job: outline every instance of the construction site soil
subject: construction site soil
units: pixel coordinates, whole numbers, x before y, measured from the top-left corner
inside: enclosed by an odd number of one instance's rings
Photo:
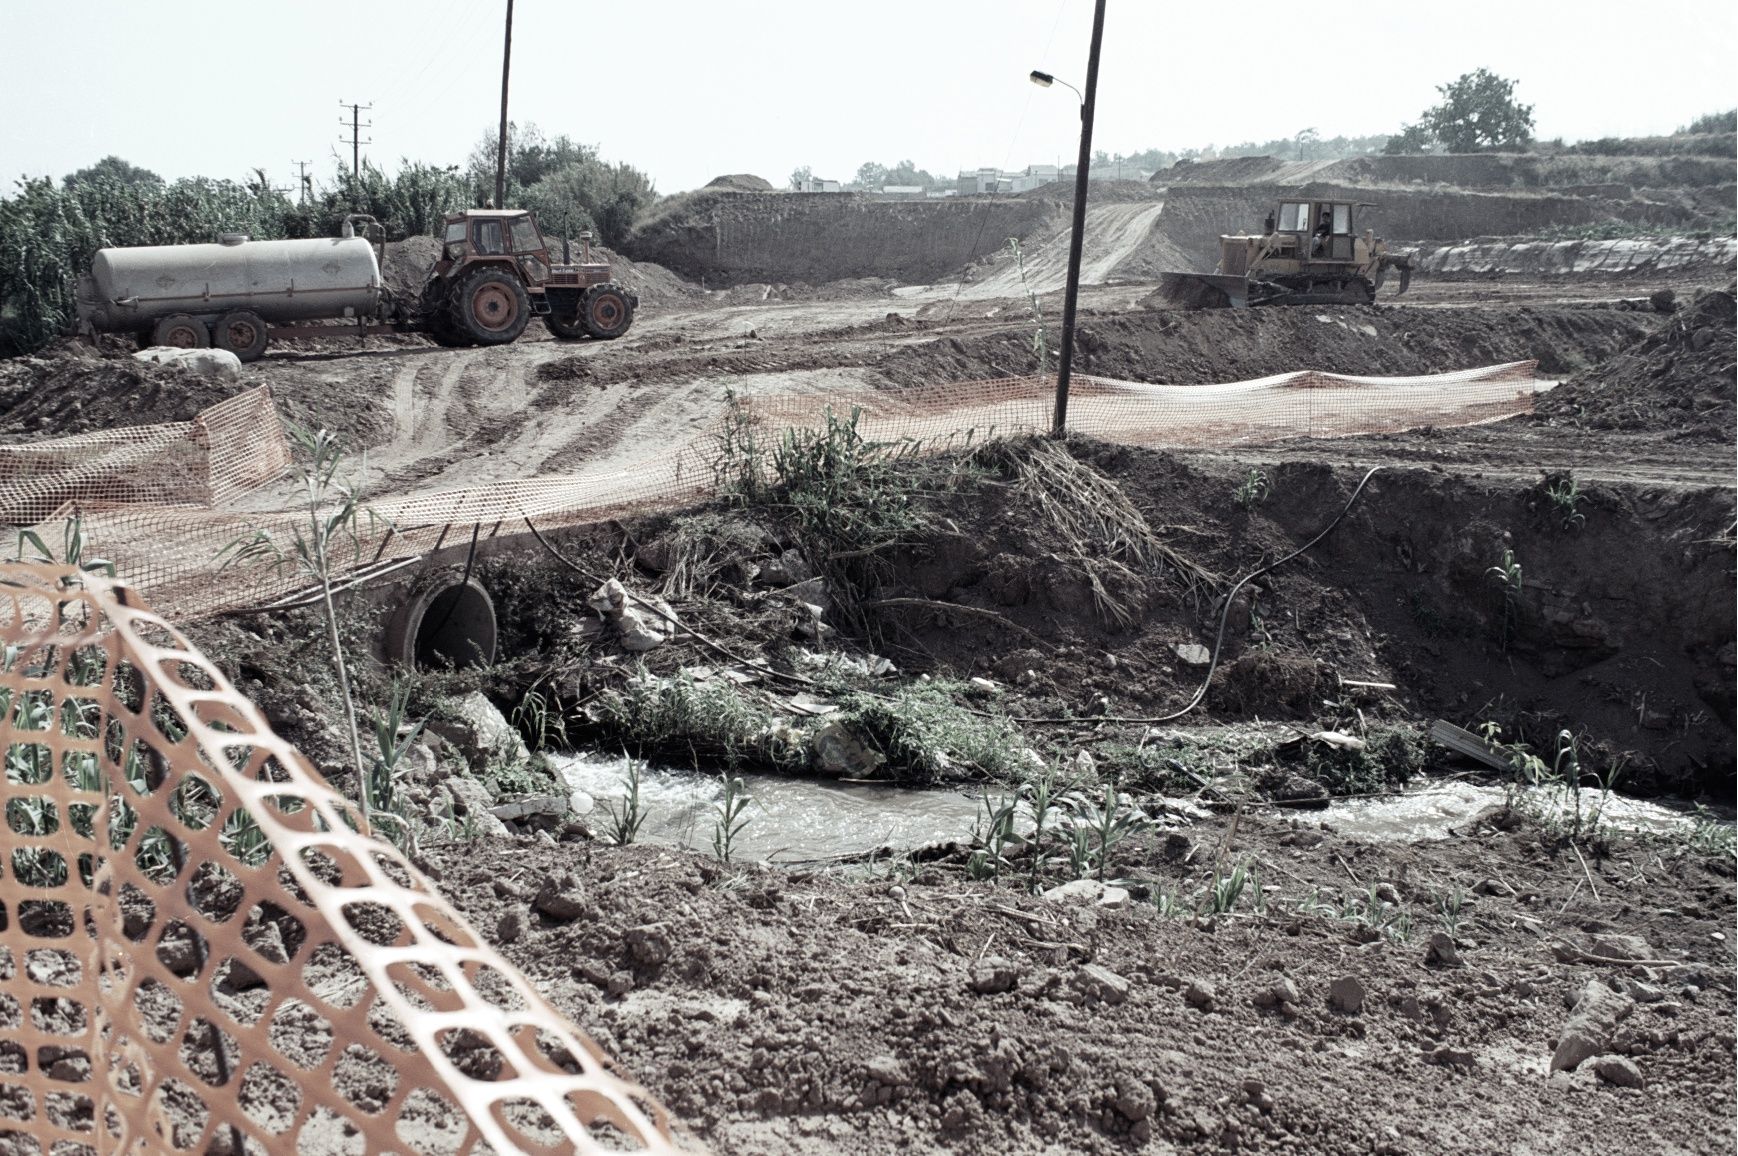
[[[1549,761],[1568,730],[1576,757],[1629,791],[1730,804],[1734,784],[1733,298],[1701,270],[1649,282],[1418,282],[1407,304],[1189,313],[1143,307],[1153,285],[1096,284],[1085,291],[1077,368],[1107,377],[1201,385],[1309,368],[1352,374],[1421,374],[1533,358],[1558,385],[1532,416],[1479,427],[1165,452],[1074,440],[938,460],[917,528],[867,562],[814,558],[789,509],[724,506],[622,520],[553,536],[581,578],[531,542],[498,543],[476,565],[500,612],[501,661],[481,674],[428,676],[417,694],[481,689],[511,714],[533,686],[558,693],[572,742],[617,747],[626,730],[586,704],[735,655],[777,672],[742,695],[759,709],[789,700],[814,621],[802,596],[758,576],[802,560],[837,582],[831,652],[896,661],[898,677],[856,688],[866,698],[957,686],[954,712],[1000,714],[1049,765],[1093,773],[1168,824],[1128,840],[1098,874],[1126,881],[1127,898],[1075,903],[1029,893],[1068,878],[1015,849],[991,879],[963,844],[850,864],[726,865],[692,851],[607,845],[599,819],[515,825],[507,837],[428,837],[422,859],[450,900],[716,1153],[1169,1151],[1178,1148],[1387,1153],[1604,1151],[1620,1135],[1640,1151],[1730,1151],[1734,1109],[1733,858],[1716,813],[1695,839],[1565,830],[1519,808],[1456,824],[1440,839],[1377,842],[1293,818],[1296,807],[1424,779],[1493,775],[1423,741],[1428,723],[1489,724]],[[1016,293],[975,297],[964,283],[899,288],[867,257],[857,280],[806,290],[794,276],[708,293],[652,263],[617,263],[643,308],[623,339],[448,350],[416,338],[314,341],[270,354],[229,387],[69,346],[0,365],[0,433],[10,438],[188,418],[231,391],[268,384],[285,415],[342,432],[366,454],[371,495],[619,467],[710,427],[727,392],[857,396],[1035,370],[1029,304]],[[191,635],[319,765],[338,776],[345,761],[315,621],[307,610],[196,623]],[[1021,483],[1021,455],[1039,454],[1092,500],[1119,495],[1120,527],[1155,543],[1151,566],[1124,565],[1127,539],[1070,536]],[[646,596],[665,596],[690,633],[637,657],[597,629],[586,599],[607,576]],[[1382,760],[1337,755],[1321,739],[1224,749],[1214,735],[1256,723],[1390,737]],[[1324,540],[1229,600],[1232,579],[1293,552],[1334,521],[1372,464],[1382,466]],[[687,762],[779,767],[762,749],[687,743]],[[1228,914],[1201,902],[1236,864],[1260,873]],[[1160,731],[1148,724],[1184,706],[1206,677],[1196,647],[1222,651],[1201,709]],[[360,651],[378,631],[379,610],[358,596],[343,611]],[[943,772],[888,764],[900,781],[984,777],[961,758]],[[405,789],[427,800],[454,765],[432,761]],[[681,760],[684,743],[642,743],[632,753]],[[1674,312],[1647,301],[1654,289],[1675,290]],[[285,486],[250,501],[282,506]]]

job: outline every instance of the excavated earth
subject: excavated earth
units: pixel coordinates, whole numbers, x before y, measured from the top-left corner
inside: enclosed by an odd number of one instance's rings
[[[877,640],[909,679],[988,678],[1002,710],[1029,719],[1032,745],[1057,761],[1093,753],[1099,774],[1169,820],[1124,844],[1109,873],[1129,881],[1130,900],[1105,907],[1034,896],[1017,853],[997,880],[974,878],[962,845],[853,863],[775,869],[664,847],[610,847],[587,822],[515,826],[510,836],[425,844],[424,864],[458,908],[717,1153],[1088,1152],[1252,1149],[1291,1152],[1601,1152],[1618,1136],[1644,1151],[1729,1152],[1734,1138],[1733,860],[1729,848],[1611,831],[1575,844],[1520,813],[1492,812],[1425,842],[1354,838],[1291,806],[1342,790],[1311,756],[1239,755],[1216,791],[1168,774],[1141,749],[1162,741],[1183,761],[1211,727],[1270,723],[1405,731],[1418,751],[1410,774],[1488,778],[1491,772],[1421,743],[1428,722],[1493,723],[1540,751],[1571,729],[1589,766],[1623,765],[1622,790],[1729,805],[1734,763],[1733,296],[1703,273],[1624,280],[1415,284],[1406,305],[1197,314],[1148,307],[1152,284],[1091,286],[1083,299],[1082,371],[1179,384],[1243,380],[1306,367],[1356,374],[1419,374],[1529,358],[1560,385],[1532,416],[1480,427],[1165,453],[1072,441],[1072,458],[1121,491],[1167,549],[1223,579],[1291,552],[1330,522],[1371,465],[1383,466],[1328,538],[1245,594],[1201,712],[1153,739],[1140,722],[1186,703],[1204,676],[1177,648],[1215,643],[1218,605],[1159,572],[1107,591],[1133,618],[1108,621],[1091,583],[997,477],[953,495],[887,565]],[[416,338],[309,342],[273,353],[226,387],[67,347],[0,365],[0,436],[20,438],[191,415],[236,389],[268,384],[286,415],[342,431],[367,454],[373,494],[620,466],[707,427],[727,392],[888,391],[1034,370],[1028,302],[866,278],[821,289],[767,282],[707,293],[650,264],[623,265],[639,282],[643,313],[619,342],[558,343],[535,331],[511,347],[446,351]],[[502,611],[503,662],[467,682],[510,711],[538,675],[579,697],[618,686],[639,660],[581,626],[596,578],[612,574],[643,593],[669,581],[658,551],[682,515],[591,526],[558,539],[589,579],[557,569],[534,543],[506,544],[478,564]],[[311,618],[295,614],[199,624],[193,636],[319,765],[341,761]],[[741,532],[705,587],[672,601],[682,620],[736,652],[789,664],[804,610],[753,576],[796,544],[764,526]],[[1260,872],[1231,915],[1180,914],[1170,896],[1194,897],[1239,862]],[[654,677],[719,659],[692,638],[643,657]],[[1508,550],[1526,569],[1513,600],[1490,574]],[[1581,491],[1573,520],[1548,495],[1572,476]],[[346,612],[359,644],[373,624],[360,600]],[[1254,470],[1268,482],[1257,501],[1236,500]],[[575,710],[575,739],[611,737]]]

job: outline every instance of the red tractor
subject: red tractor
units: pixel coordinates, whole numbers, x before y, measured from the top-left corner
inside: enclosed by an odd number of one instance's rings
[[[609,262],[592,260],[590,232],[582,234],[582,260],[571,263],[567,242],[563,240],[563,262],[553,264],[534,215],[528,210],[472,209],[446,217],[442,251],[422,293],[421,325],[442,345],[489,345],[510,343],[520,336],[534,314],[542,317],[551,334],[562,339],[614,339],[629,330],[638,297],[612,283]]]

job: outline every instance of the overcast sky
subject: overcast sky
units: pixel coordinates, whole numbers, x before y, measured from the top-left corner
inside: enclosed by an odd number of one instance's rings
[[[848,180],[861,162],[910,160],[937,173],[1071,160],[1077,147],[1076,102],[1065,88],[1037,89],[1025,80],[1033,67],[1084,84],[1092,0],[517,0],[510,114],[650,171],[662,193],[696,186],[723,172],[753,172],[781,185],[796,166]],[[293,4],[227,0],[5,0],[5,35],[0,40],[0,177],[63,174],[112,153],[171,178],[196,174],[241,178],[256,166],[292,187],[295,160],[311,160],[321,180],[350,158],[341,137],[339,100],[373,103],[364,153],[390,170],[403,158],[458,164],[498,115],[503,0],[299,0]],[[1112,153],[1266,140],[1313,126],[1324,136],[1390,132],[1436,100],[1435,86],[1480,66],[1518,80],[1517,98],[1535,105],[1537,135],[1573,139],[1668,132],[1700,114],[1738,105],[1738,7],[1729,0],[1488,0],[1214,4],[1109,0],[1094,144]]]

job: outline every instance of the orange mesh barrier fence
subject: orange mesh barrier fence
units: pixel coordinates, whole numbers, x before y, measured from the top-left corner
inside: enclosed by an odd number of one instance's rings
[[[117,428],[38,442],[0,445],[0,521],[26,525],[55,516],[62,509],[123,505],[207,507],[224,503],[280,475],[291,456],[268,388],[262,387],[238,395],[202,412],[193,421]]]
[[[526,518],[545,528],[587,524],[636,512],[688,505],[713,491],[721,437],[729,420],[745,420],[766,433],[823,425],[827,408],[842,414],[861,407],[860,432],[871,440],[916,441],[932,453],[969,440],[1047,432],[1052,422],[1054,378],[1034,376],[891,391],[756,395],[737,399],[731,415],[722,400],[712,426],[686,442],[656,450],[629,468],[536,477],[373,500],[351,563],[361,573],[465,540],[479,525],[485,533],[523,531]],[[1355,377],[1306,371],[1239,383],[1201,386],[1150,385],[1076,375],[1072,382],[1069,429],[1102,440],[1151,447],[1231,447],[1302,438],[1390,432],[1423,426],[1468,425],[1529,412],[1539,387],[1531,361],[1429,376],[1404,378]],[[295,576],[254,567],[222,571],[218,557],[227,545],[259,528],[286,534],[302,514],[214,510],[114,508],[94,498],[80,507],[91,546],[173,618],[189,619],[269,602],[296,590]],[[238,462],[230,493],[256,485],[260,465]]]
[[[287,1153],[673,1151],[665,1113],[640,1089],[606,1070],[607,1058],[471,929],[395,847],[370,837],[354,811],[179,634],[126,587],[69,568],[0,563],[0,710],[4,710],[6,837],[0,857],[0,1151],[58,1156],[118,1152]]]

